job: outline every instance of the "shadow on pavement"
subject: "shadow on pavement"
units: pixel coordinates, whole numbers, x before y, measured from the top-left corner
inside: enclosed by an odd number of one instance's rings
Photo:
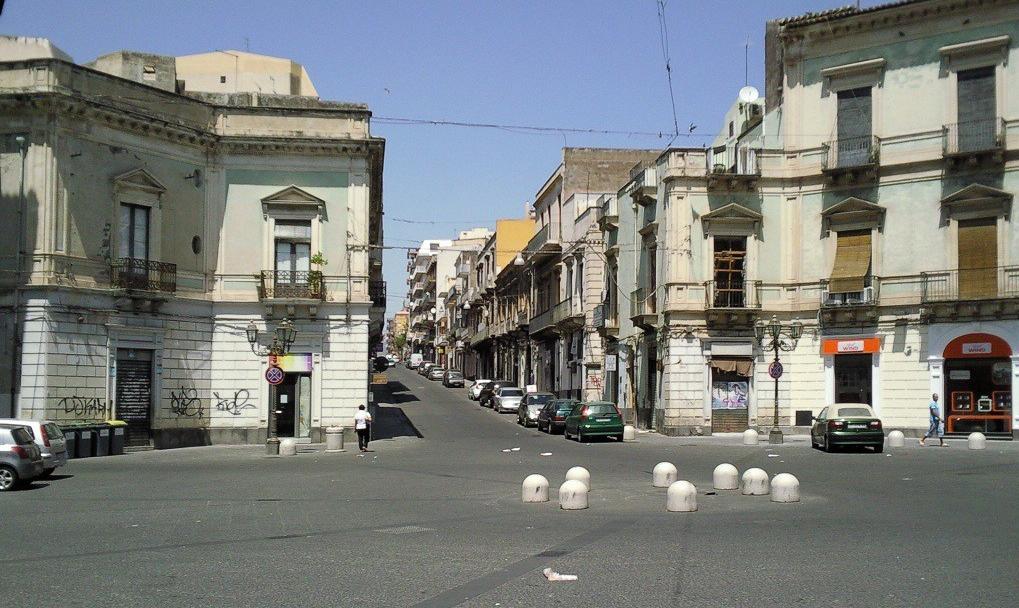
[[[416,402],[421,400],[412,393],[403,383],[396,381],[390,381],[382,390],[376,389],[380,394],[378,399],[379,403],[385,403],[394,404]]]
[[[400,437],[422,437],[401,408],[395,405],[398,404],[419,401],[417,397],[411,393],[407,387],[400,382],[393,381],[383,386],[377,385],[373,387],[377,404],[373,407],[372,440],[390,439]]]

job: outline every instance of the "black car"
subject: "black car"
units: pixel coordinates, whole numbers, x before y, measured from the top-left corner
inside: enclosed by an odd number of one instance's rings
[[[494,380],[484,387],[479,395],[478,400],[479,404],[484,407],[491,407],[491,400],[496,390],[506,386],[515,386],[515,382],[508,380]]]
[[[539,430],[543,430],[551,434],[555,434],[564,430],[566,419],[572,410],[580,401],[572,399],[555,399],[548,402],[541,410],[538,415],[537,422],[537,426]]]

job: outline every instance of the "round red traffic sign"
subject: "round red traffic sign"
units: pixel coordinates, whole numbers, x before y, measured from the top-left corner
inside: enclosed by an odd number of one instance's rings
[[[768,372],[771,377],[775,379],[780,378],[783,374],[783,368],[782,364],[778,361],[773,361],[768,368]]]
[[[265,378],[267,382],[273,385],[278,385],[284,380],[284,373],[282,369],[275,366],[270,366],[265,373]]]

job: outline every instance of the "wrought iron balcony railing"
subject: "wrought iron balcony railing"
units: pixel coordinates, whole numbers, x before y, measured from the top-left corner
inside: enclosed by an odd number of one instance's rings
[[[120,258],[112,263],[111,281],[114,287],[133,290],[172,293],[176,292],[176,264],[136,258]]]
[[[374,280],[369,282],[369,296],[374,307],[385,307],[386,305],[387,289],[385,280]]]
[[[324,299],[323,276],[319,271],[264,270],[261,274],[260,298],[265,299],[293,299],[320,300]]]
[[[925,303],[1013,298],[1019,298],[1019,266],[1010,266],[939,271],[921,273],[921,301]]]
[[[719,281],[713,280],[705,282],[706,308],[713,309],[719,308],[734,309],[761,308],[760,298],[761,282],[739,278],[735,278],[725,281]]]
[[[975,120],[946,125],[943,128],[943,149],[945,157],[1003,150],[1005,143],[1005,123],[1003,118],[997,117],[987,119]]]
[[[826,152],[821,168],[826,171],[859,168],[877,164],[879,158],[880,140],[874,136],[860,136],[835,139],[825,144]]]
[[[874,276],[868,277],[870,283],[865,286],[863,290],[858,292],[830,293],[828,280],[822,280],[820,284],[821,301],[820,303],[822,308],[836,308],[858,306],[868,306],[877,304],[879,299],[880,278]]]

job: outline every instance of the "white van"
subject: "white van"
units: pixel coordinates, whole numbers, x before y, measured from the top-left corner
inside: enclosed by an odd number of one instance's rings
[[[418,368],[421,364],[423,360],[423,355],[420,353],[411,354],[409,362],[409,368],[414,369]]]

